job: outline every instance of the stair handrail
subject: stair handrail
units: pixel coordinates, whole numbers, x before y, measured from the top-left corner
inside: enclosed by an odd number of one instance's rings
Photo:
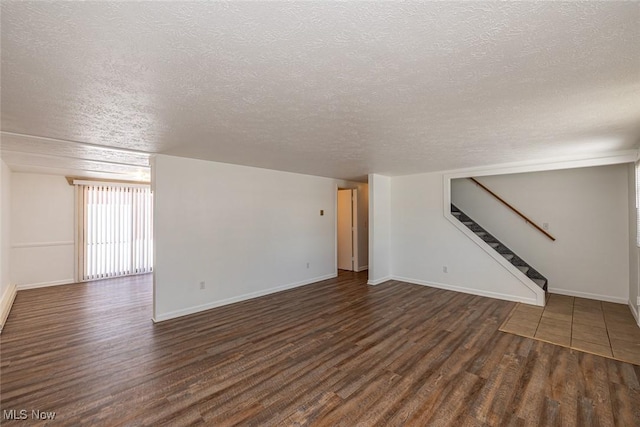
[[[546,236],[553,241],[557,240],[549,233],[530,219],[525,215],[506,201],[483,184],[473,177],[469,177],[470,181],[471,180],[486,191],[503,204],[519,216],[525,220],[525,222],[531,225]]]

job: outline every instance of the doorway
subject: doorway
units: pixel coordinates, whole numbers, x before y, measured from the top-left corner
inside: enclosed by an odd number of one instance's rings
[[[353,271],[357,271],[357,267],[356,260],[358,259],[357,230],[357,189],[338,189],[337,206],[337,268],[340,270]]]

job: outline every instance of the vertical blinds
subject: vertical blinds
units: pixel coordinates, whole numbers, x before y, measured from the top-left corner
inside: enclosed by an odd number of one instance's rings
[[[151,272],[153,267],[152,204],[152,194],[149,188],[99,185],[81,185],[80,189],[83,224],[82,231],[81,259],[83,280],[90,280]]]

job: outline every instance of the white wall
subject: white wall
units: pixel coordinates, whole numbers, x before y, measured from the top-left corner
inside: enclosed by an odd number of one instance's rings
[[[10,200],[11,178],[12,173],[8,166],[0,159],[0,263],[0,329],[1,329],[8,314],[15,295],[15,286],[11,285],[10,266],[10,237],[11,233],[10,220]]]
[[[480,181],[538,224],[549,223],[549,231],[557,240],[553,242],[534,229],[490,195],[467,179],[452,180],[452,202],[541,273],[549,280],[548,287],[550,292],[627,303],[629,294],[629,236],[627,164],[479,177]]]
[[[368,283],[372,285],[378,284],[390,279],[391,275],[390,242],[391,234],[390,214],[391,210],[391,178],[385,176],[374,174],[369,175],[369,270]]]
[[[336,189],[341,182],[331,179],[228,164],[159,155],[152,160],[152,185],[154,192],[155,293],[154,318],[158,321],[332,277],[336,275]],[[205,281],[205,289],[200,289],[200,281]]]
[[[635,163],[630,163],[627,168],[628,182],[629,232],[629,305],[639,325],[640,325],[640,281],[639,268],[640,264],[639,259],[640,253],[637,244],[637,220],[636,197],[635,168]]]
[[[0,272],[0,296],[4,295],[5,290],[7,289],[10,283],[10,233],[11,229],[10,224],[10,209],[11,171],[7,165],[2,161],[0,161],[0,170],[1,174],[0,179],[1,194],[0,201],[0,222],[1,226],[0,247],[0,257],[1,261]]]
[[[11,282],[22,288],[67,283],[72,283],[74,279],[74,190],[63,176],[58,176],[23,173],[13,173],[11,181]]]
[[[504,299],[532,303],[536,303],[536,295],[479,246],[471,240],[443,216],[443,173],[430,173],[391,178],[391,255],[392,275],[394,279],[475,294]],[[447,272],[442,271],[446,265]]]

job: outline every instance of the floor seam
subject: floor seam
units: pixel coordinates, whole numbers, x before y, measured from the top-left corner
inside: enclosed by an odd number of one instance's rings
[[[607,334],[607,338],[609,343],[609,346],[612,356],[615,357],[613,345],[609,331],[609,325],[607,321],[607,317],[605,313],[604,306],[604,305],[601,301],[600,303],[602,310],[603,315],[603,319],[605,326],[605,330]]]
[[[575,297],[572,297],[572,302],[571,321],[570,328],[569,332],[570,332],[569,346],[572,346],[573,344],[573,329],[575,310]]]

